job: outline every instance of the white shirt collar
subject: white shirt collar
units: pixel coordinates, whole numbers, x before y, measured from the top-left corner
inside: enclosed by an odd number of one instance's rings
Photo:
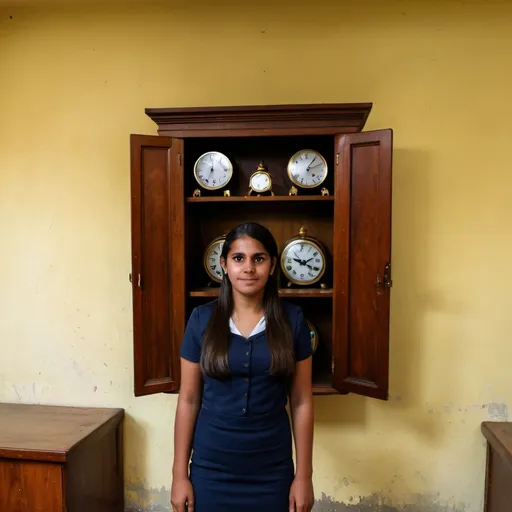
[[[250,334],[249,337],[253,336],[262,332],[266,329],[266,324],[265,317],[263,316],[254,328]],[[233,333],[238,335],[243,336],[238,329],[231,318],[230,318],[229,322],[230,330]]]

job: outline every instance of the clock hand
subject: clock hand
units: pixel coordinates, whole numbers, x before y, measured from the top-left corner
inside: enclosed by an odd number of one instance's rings
[[[315,156],[311,162],[309,164],[306,170],[307,171],[309,171],[312,164],[315,160],[316,158],[316,154]]]
[[[298,257],[294,252],[295,259],[294,257],[293,260],[297,262],[302,266],[304,266],[306,263],[306,261],[299,258]]]
[[[300,262],[302,266],[303,265],[305,264],[305,260],[300,259],[296,254],[297,253],[294,253],[295,257],[295,261]]]

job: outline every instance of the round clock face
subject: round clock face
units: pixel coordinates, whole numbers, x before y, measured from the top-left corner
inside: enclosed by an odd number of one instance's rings
[[[223,271],[220,262],[220,258],[223,246],[225,239],[224,237],[220,237],[213,240],[208,246],[205,251],[204,256],[204,267],[210,278],[216,282],[221,282],[223,278]]]
[[[304,149],[299,151],[290,158],[287,171],[290,179],[296,186],[303,188],[313,188],[319,186],[326,179],[328,171],[327,163],[323,156],[316,151]]]
[[[200,156],[197,160],[194,167],[194,174],[197,181],[204,189],[211,190],[216,190],[221,188],[228,184],[231,179],[233,172],[233,166],[229,159],[221,153],[216,151],[210,151]]]
[[[250,186],[254,192],[265,192],[269,190],[271,186],[271,181],[270,177],[267,173],[263,172],[255,172],[251,177],[250,182]]]
[[[310,240],[299,239],[289,242],[283,251],[281,258],[281,265],[283,273],[293,284],[302,285],[309,285],[315,283],[321,279],[325,271],[326,263],[324,254],[321,248],[314,242]]]

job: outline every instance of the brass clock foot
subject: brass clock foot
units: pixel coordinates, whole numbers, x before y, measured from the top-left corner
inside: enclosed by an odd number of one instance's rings
[[[201,192],[200,189],[195,189],[193,193],[193,197],[199,197],[201,196]]]

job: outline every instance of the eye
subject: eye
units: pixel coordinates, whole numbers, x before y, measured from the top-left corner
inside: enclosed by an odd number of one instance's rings
[[[257,256],[255,259],[256,262],[259,263],[263,262],[266,259],[262,256]]]
[[[239,255],[235,255],[233,258],[233,260],[237,262],[241,262],[243,258],[243,256]]]

